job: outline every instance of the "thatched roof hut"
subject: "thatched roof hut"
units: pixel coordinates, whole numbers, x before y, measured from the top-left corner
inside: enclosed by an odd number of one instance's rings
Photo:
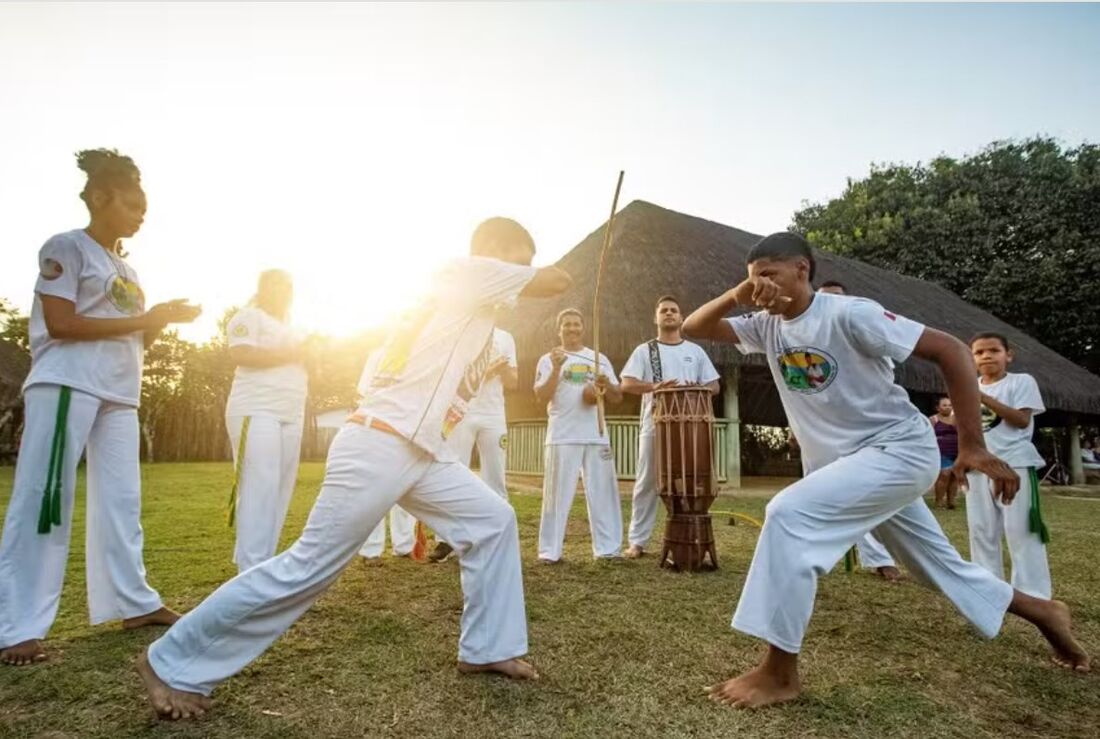
[[[664,292],[678,296],[686,313],[745,278],[747,252],[762,236],[635,200],[616,216],[613,243],[605,265],[601,315],[601,349],[619,369],[635,346],[655,336],[652,320],[655,299]],[[832,254],[818,252],[818,282],[834,278],[843,282],[852,294],[872,298],[893,311],[966,340],[980,330],[1002,331],[1013,345],[1017,357],[1012,369],[1029,373],[1036,377],[1049,412],[1039,417],[1039,424],[1064,425],[1073,417],[1094,423],[1100,418],[1100,379],[1032,338],[936,284],[904,276]],[[575,305],[589,317],[604,229],[603,225],[557,262],[574,277],[574,286],[558,299],[526,302],[503,325],[516,335],[521,388],[530,387],[536,360],[556,342],[555,315],[562,308]],[[785,426],[785,419],[771,379],[760,356],[743,356],[731,345],[707,345],[711,358],[728,379],[739,378],[738,404],[723,403],[725,408],[738,408],[741,422]],[[944,388],[938,370],[928,362],[912,358],[897,368],[897,380],[923,404]],[[542,416],[530,393],[518,392],[510,401],[510,417]]]

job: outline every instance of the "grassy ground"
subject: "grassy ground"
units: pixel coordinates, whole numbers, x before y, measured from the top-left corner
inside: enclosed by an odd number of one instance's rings
[[[389,559],[378,569],[355,563],[310,612],[259,660],[216,691],[216,712],[195,726],[157,725],[143,699],[131,660],[159,631],[124,633],[115,625],[88,627],[84,595],[83,500],[78,505],[70,564],[60,614],[49,639],[50,662],[29,668],[0,668],[0,736],[84,737],[165,736],[205,737],[470,736],[618,737],[713,736],[923,737],[1096,736],[1100,725],[1100,682],[1049,667],[1042,641],[1021,623],[1010,621],[997,641],[982,642],[942,598],[912,584],[888,585],[868,575],[837,572],[823,579],[804,655],[807,694],[785,708],[743,714],[706,701],[701,688],[752,665],[759,653],[756,643],[727,629],[756,538],[752,527],[715,522],[722,568],[717,574],[681,575],[658,570],[653,558],[620,563],[592,562],[582,500],[569,529],[564,567],[534,566],[539,500],[536,496],[513,496],[521,524],[532,658],[544,677],[536,684],[514,684],[502,679],[458,676],[453,668],[461,598],[455,562],[439,566]],[[231,574],[232,537],[222,516],[230,474],[226,464],[151,465],[145,469],[146,566],[152,583],[174,607],[189,609]],[[1057,593],[1075,609],[1080,636],[1093,649],[1100,647],[1100,574],[1095,557],[1100,541],[1100,501],[1048,497],[1048,520],[1056,537],[1050,550]],[[319,484],[321,465],[305,465],[285,532],[299,531]],[[765,499],[759,496],[720,501],[716,507],[762,516]],[[938,513],[953,541],[966,547],[964,511]],[[0,469],[0,509],[10,493],[11,467]]]

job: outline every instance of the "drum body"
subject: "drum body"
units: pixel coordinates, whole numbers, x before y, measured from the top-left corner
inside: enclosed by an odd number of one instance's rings
[[[710,391],[700,387],[658,389],[653,395],[653,411],[658,492],[668,513],[664,543],[660,564],[681,570],[717,569],[717,562],[711,520],[708,512],[717,492],[713,466],[714,421]],[[709,554],[709,567],[704,561]]]

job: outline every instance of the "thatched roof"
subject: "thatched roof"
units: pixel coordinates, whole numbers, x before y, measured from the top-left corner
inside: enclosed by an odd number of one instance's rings
[[[654,300],[662,293],[677,295],[686,313],[747,277],[745,259],[748,251],[762,236],[635,200],[616,216],[613,242],[605,266],[601,314],[601,349],[619,369],[635,346],[653,337]],[[1070,414],[1100,416],[1100,379],[1032,338],[936,284],[904,276],[832,254],[817,252],[819,282],[833,278],[842,281],[852,294],[872,298],[893,311],[966,340],[979,330],[997,330],[1007,335],[1017,355],[1012,369],[1035,375],[1050,413],[1040,418],[1050,424]],[[529,301],[504,323],[515,334],[521,369],[521,387],[529,380],[534,362],[556,342],[555,317],[559,309],[574,305],[590,316],[604,225],[557,262],[575,278],[572,288],[558,299]],[[783,423],[769,377],[763,375],[763,356],[743,356],[730,345],[707,345],[710,355],[717,366],[742,365],[742,418],[749,423]],[[937,367],[914,358],[897,368],[898,382],[915,393],[938,393],[944,388]],[[746,385],[755,387],[747,394]]]

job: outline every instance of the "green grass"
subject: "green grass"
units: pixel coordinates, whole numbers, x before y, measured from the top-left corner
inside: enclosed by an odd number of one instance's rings
[[[543,674],[538,684],[515,684],[502,679],[458,676],[454,666],[461,598],[456,563],[434,566],[389,559],[378,569],[355,563],[311,611],[261,658],[215,692],[216,711],[197,725],[165,725],[153,720],[131,667],[132,659],[159,631],[124,633],[115,625],[88,627],[84,593],[83,497],[80,493],[62,608],[49,640],[50,662],[28,668],[0,668],[0,736],[42,737],[307,737],[382,736],[433,737],[719,737],[906,737],[1096,736],[1100,725],[1100,681],[1049,667],[1043,642],[1025,625],[1010,619],[999,640],[982,641],[943,599],[911,583],[891,586],[865,574],[835,573],[823,579],[803,658],[807,694],[790,706],[746,714],[708,703],[701,689],[754,663],[759,645],[727,628],[756,540],[752,527],[715,522],[722,570],[694,576],[659,571],[652,556],[637,562],[592,562],[583,503],[578,501],[568,533],[565,565],[554,569],[534,565],[539,503],[536,496],[513,496],[521,527],[532,659]],[[173,607],[189,609],[232,574],[232,537],[223,517],[230,471],[226,464],[149,465],[145,467],[146,568],[152,583]],[[1089,647],[1100,645],[1100,572],[1095,563],[1100,537],[1100,501],[1048,498],[1048,520],[1054,533],[1051,557],[1057,593],[1074,608],[1080,635]],[[303,465],[283,544],[300,530],[319,485],[322,465]],[[966,549],[964,511],[938,512],[952,540]],[[762,516],[763,498],[722,500],[717,507]],[[1,468],[0,507],[7,506],[12,469]]]

